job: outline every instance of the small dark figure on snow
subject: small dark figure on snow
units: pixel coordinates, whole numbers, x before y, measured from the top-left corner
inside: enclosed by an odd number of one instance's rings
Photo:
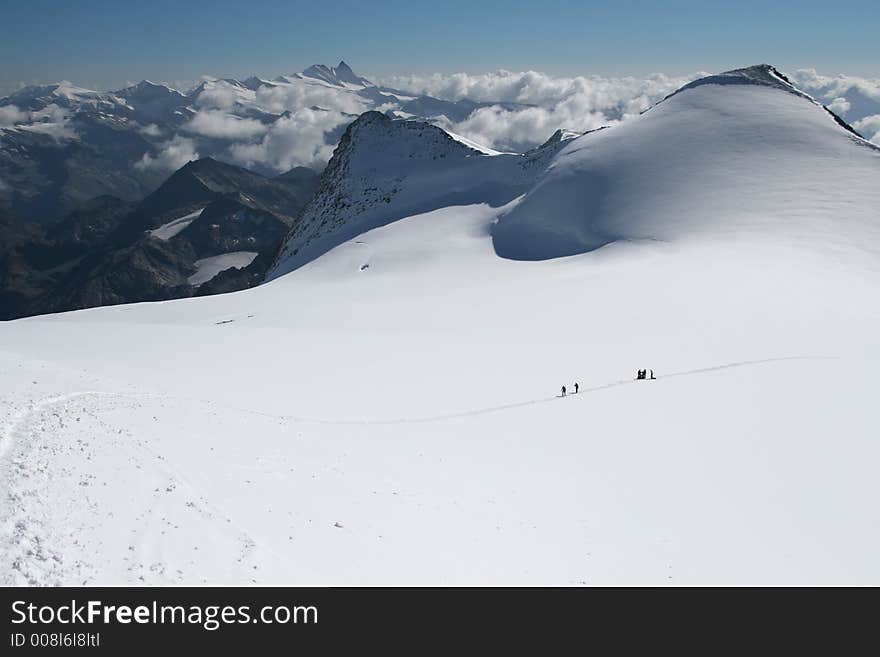
[[[561,389],[561,396],[564,397],[566,396],[566,387],[563,385]]]
[[[574,384],[574,390],[575,394],[577,394],[579,389],[579,385],[576,381]]]
[[[655,380],[655,378],[652,368],[650,371],[650,378],[651,380]]]
[[[646,370],[641,370],[641,369],[637,371],[637,380],[641,380],[645,379],[646,374]]]

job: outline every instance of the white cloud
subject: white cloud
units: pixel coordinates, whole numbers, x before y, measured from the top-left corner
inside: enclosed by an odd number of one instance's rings
[[[162,132],[160,128],[155,124],[149,124],[144,126],[140,130],[140,132],[148,136],[155,137],[161,136]]]
[[[153,170],[166,172],[175,171],[190,161],[198,158],[195,142],[191,139],[175,136],[174,138],[161,145],[159,153],[154,156],[148,153],[144,155],[140,161],[135,164],[135,168],[142,171]]]
[[[29,131],[48,135],[57,140],[72,140],[78,137],[75,131],[69,124],[70,114],[69,110],[52,103],[41,110],[29,112],[29,122],[25,124],[19,124],[21,128]]]
[[[258,120],[237,117],[220,110],[201,110],[188,122],[182,128],[189,132],[209,137],[234,140],[249,139],[265,133],[268,127]]]
[[[236,88],[227,96],[222,95],[229,90],[229,85],[213,87],[210,102],[215,105],[228,104],[233,94],[238,101],[260,111],[281,115],[274,123],[267,125],[254,119],[240,118],[215,108],[200,110],[183,128],[191,133],[236,141],[227,151],[230,160],[245,167],[266,168],[281,172],[297,166],[323,167],[332,155],[337,135],[328,135],[370,108],[370,102],[354,93],[293,79],[289,84],[259,87],[256,92]],[[216,89],[226,89],[219,95]]]
[[[250,167],[258,164],[282,172],[297,166],[323,167],[332,155],[334,143],[327,143],[326,134],[352,119],[338,111],[305,108],[281,117],[271,127],[259,143],[247,144],[235,144],[229,148],[229,152],[233,160],[243,166]]]
[[[880,114],[869,116],[853,123],[853,127],[868,139],[876,144],[880,145]]]
[[[204,83],[204,87],[197,96],[195,101],[198,106],[211,109],[230,109],[234,107],[238,100],[244,96],[253,95],[249,90],[243,90],[228,83],[222,80],[211,80]]]
[[[30,120],[30,113],[22,110],[14,105],[7,105],[0,108],[0,127],[9,127],[17,124],[29,122]]]
[[[841,75],[833,76],[825,76],[817,73],[815,69],[799,69],[791,76],[796,85],[806,91],[819,94],[826,100],[841,97],[851,90],[856,90],[880,103],[880,80],[870,79],[854,76]]]
[[[326,87],[322,85],[312,84],[295,80],[290,84],[259,87],[255,94],[255,103],[260,107],[269,112],[280,113],[287,111],[296,111],[303,108],[318,107],[353,114],[360,114],[367,109],[366,101],[355,94]]]
[[[792,76],[793,81],[800,87],[828,106],[832,111],[845,116],[852,125],[880,113],[880,79],[871,79],[846,75],[826,76],[818,74],[814,69],[802,69],[795,72]],[[866,127],[861,129],[867,131]]]
[[[435,121],[442,127],[481,144],[499,150],[521,151],[542,143],[559,128],[565,128],[583,132],[614,122],[601,113],[591,113],[575,114],[565,107],[549,109],[535,107],[518,110],[507,110],[497,105],[478,109],[464,121],[456,123],[449,121]]]
[[[466,98],[480,102],[512,102],[551,107],[567,99],[577,95],[594,110],[608,109],[642,96],[655,98],[664,96],[698,76],[671,77],[663,74],[657,74],[644,78],[606,78],[598,76],[554,77],[537,71],[513,72],[501,70],[496,72],[474,75],[464,73],[392,76],[381,80],[383,84],[406,92],[429,95],[446,100],[459,100]]]
[[[439,120],[438,124],[470,139],[499,150],[522,150],[540,144],[559,128],[584,131],[612,123],[643,111],[699,75],[676,77],[658,74],[643,78],[607,78],[596,76],[556,77],[534,71],[512,72],[502,70],[492,73],[473,75],[465,73],[393,76],[379,80],[383,84],[415,95],[428,95],[447,100],[455,101],[467,98],[475,101],[526,104],[534,107],[511,109],[499,105],[479,109],[465,120],[457,123]]]
[[[830,110],[839,115],[842,116],[844,115],[850,110],[851,106],[850,102],[845,98],[841,97],[837,97],[827,105]]]

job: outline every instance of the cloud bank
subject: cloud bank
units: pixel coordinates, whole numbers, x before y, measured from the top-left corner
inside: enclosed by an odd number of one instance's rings
[[[134,165],[137,170],[144,171],[173,172],[189,162],[199,157],[195,142],[191,139],[177,135],[159,146],[159,151],[155,156],[147,153]]]
[[[798,69],[792,76],[793,81],[805,91],[818,92],[824,99],[842,97],[850,92],[856,91],[880,103],[880,80],[845,75],[829,76],[821,75],[814,69]]]
[[[380,85],[398,90],[402,96],[429,96],[450,102],[471,101],[484,104],[462,120],[459,112],[457,121],[440,112],[427,118],[437,125],[493,149],[505,151],[525,151],[542,143],[559,128],[582,132],[618,122],[639,113],[700,74],[677,77],[658,74],[643,78],[607,78],[596,76],[556,77],[534,71],[516,72],[502,71],[476,75],[463,73],[395,76],[379,80]],[[202,150],[209,148],[200,138],[231,142],[222,152],[209,152],[239,165],[263,171],[281,172],[296,166],[324,167],[344,127],[368,108],[383,111],[400,107],[341,89],[291,78],[288,83],[271,83],[252,90],[225,80],[209,79],[202,82],[193,105],[196,113],[180,130]],[[182,159],[197,150],[192,141],[170,142],[160,156],[145,158],[140,167],[159,167]]]
[[[326,135],[351,122],[352,118],[337,111],[312,108],[305,108],[282,116],[270,127],[264,137],[258,143],[245,143],[232,145],[229,152],[233,161],[247,168],[266,167],[279,172],[286,171],[296,166],[305,166],[321,169],[329,159],[335,146],[335,139],[328,140]]]
[[[521,150],[539,145],[557,129],[564,128],[581,132],[617,122],[643,111],[683,85],[704,74],[700,73],[678,77],[657,74],[644,78],[607,78],[596,76],[556,77],[535,71],[515,72],[501,70],[496,72],[474,75],[464,73],[391,76],[380,80],[381,84],[414,95],[427,95],[450,101],[469,100],[496,105],[479,109],[465,120],[457,122],[439,120],[439,125],[498,150]],[[530,106],[513,108],[501,104],[516,104]]]
[[[869,140],[879,145],[880,145],[880,114],[876,114],[864,118],[858,121],[854,122],[853,127]]]
[[[535,71],[514,72],[503,70],[480,74],[464,73],[390,76],[376,80],[380,86],[395,90],[400,99],[396,102],[371,88],[362,93],[291,75],[255,88],[232,80],[205,78],[193,89],[182,122],[175,125],[150,123],[137,128],[141,135],[155,145],[135,165],[136,170],[169,173],[196,157],[208,155],[265,173],[280,173],[298,165],[323,169],[345,127],[365,110],[396,111],[424,118],[452,132],[496,150],[522,152],[542,143],[559,128],[582,132],[623,121],[642,112],[677,89],[706,73],[677,76],[657,74],[646,77],[554,76]],[[828,76],[803,68],[790,75],[795,84],[822,102],[870,139],[880,144],[880,80],[841,75]],[[12,105],[0,107],[0,127],[32,130],[60,138],[76,138],[72,111],[53,104],[33,113]],[[70,98],[88,98],[89,91],[77,90]],[[419,100],[406,107],[413,97],[426,96],[442,101]]]
[[[196,114],[182,126],[182,132],[193,138],[201,137],[231,142],[218,156],[233,163],[257,170],[279,173],[297,166],[307,166],[320,169],[325,166],[345,125],[373,106],[369,100],[349,91],[293,79],[288,83],[263,85],[254,90],[223,80],[207,80],[201,86],[194,103]]]
[[[196,113],[194,117],[182,127],[183,130],[203,136],[233,140],[246,139],[266,133],[267,127],[258,120],[237,117],[221,110],[204,110]]]
[[[9,127],[30,121],[30,112],[23,111],[14,105],[0,106],[0,127]]]

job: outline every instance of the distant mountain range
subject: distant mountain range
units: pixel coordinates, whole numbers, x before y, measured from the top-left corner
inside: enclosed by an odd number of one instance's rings
[[[261,282],[282,241],[317,187],[318,172],[348,125],[363,112],[379,107],[386,117],[461,120],[488,103],[452,102],[378,87],[342,62],[335,67],[314,64],[301,73],[269,79],[207,79],[186,94],[148,80],[114,92],[97,92],[66,83],[26,87],[0,101],[0,319],[119,303],[158,300],[242,289]],[[285,165],[283,157],[269,165],[264,158],[249,156],[248,149],[295,148],[315,135],[296,132],[299,126],[327,119],[313,148],[313,168]]]
[[[410,215],[452,205],[486,203],[497,208],[529,192],[524,208],[539,191],[528,192],[540,178],[555,179],[545,164],[581,133],[559,130],[543,145],[517,153],[499,153],[437,127],[437,117],[459,121],[488,104],[464,100],[453,102],[376,86],[342,62],[336,67],[313,65],[301,73],[265,80],[206,80],[187,94],[147,81],[115,92],[99,93],[64,83],[23,89],[0,101],[0,115],[7,124],[0,129],[0,319],[122,303],[168,299],[244,289],[297,268],[360,233]],[[321,177],[315,168],[292,166],[279,173],[284,157],[268,167],[265,158],[248,158],[248,148],[271,152],[281,139],[281,153],[300,147],[309,136],[297,131],[304,122],[320,121],[324,115],[334,115],[314,152],[336,149]],[[497,247],[518,257],[541,257],[605,237],[555,230],[525,240],[514,230],[519,210],[498,231]],[[707,84],[773,86],[807,97],[773,68],[755,67],[695,81],[681,90]],[[849,91],[860,113],[872,111],[871,97],[838,81],[812,81],[834,119],[854,136],[856,131],[835,113]],[[251,142],[230,147],[227,134],[251,135]],[[300,103],[303,115],[279,108]],[[565,181],[556,195],[560,203],[568,192]],[[547,246],[548,235],[566,243]],[[585,199],[571,203],[584,208],[594,201]],[[232,163],[246,159],[248,168]]]
[[[833,199],[843,208],[852,195],[853,211],[847,216],[833,218],[839,226],[857,225],[851,233],[858,234],[871,224],[872,177],[880,163],[880,148],[863,139],[845,120],[793,85],[790,79],[770,65],[758,65],[702,78],[686,85],[630,122],[584,135],[559,131],[542,146],[524,154],[492,153],[464,142],[425,122],[395,121],[375,112],[365,113],[350,125],[323,174],[318,191],[291,230],[267,277],[281,277],[364,233],[404,218],[451,206],[485,205],[500,209],[490,232],[496,254],[515,260],[541,260],[587,252],[617,241],[670,240],[686,235],[732,230],[735,218],[754,230],[780,230],[780,216],[806,234],[825,228],[813,220],[817,207]],[[737,139],[755,144],[747,158],[737,151]],[[771,171],[774,156],[780,164],[766,190],[761,178]],[[758,146],[762,140],[775,148],[773,157],[766,158]],[[722,126],[725,108],[742,123]],[[822,169],[823,158],[837,158],[834,172]],[[715,219],[726,203],[727,223]],[[728,166],[719,166],[716,159],[730,160]],[[793,124],[787,128],[781,116],[789,117]],[[866,187],[858,196],[852,189]]]
[[[770,65],[758,65],[703,77],[619,124],[578,135],[562,131],[527,153],[498,153],[427,123],[367,111],[349,123],[314,192],[315,174],[299,169],[271,178],[208,158],[187,163],[140,203],[99,197],[49,227],[12,222],[2,281],[17,280],[10,293],[33,294],[29,311],[191,295],[249,286],[284,241],[264,284],[229,295],[108,307],[0,324],[0,584],[13,586],[104,585],[481,585],[868,585],[880,582],[877,376],[880,369],[880,151]],[[357,89],[344,73],[320,89]]]
[[[314,65],[297,74],[266,80],[258,78],[206,80],[187,94],[145,80],[133,86],[113,92],[95,92],[67,83],[26,87],[0,100],[0,204],[22,218],[44,223],[56,220],[83,202],[106,194],[134,203],[157,188],[168,175],[191,159],[209,157],[248,168],[270,177],[292,168],[297,162],[288,159],[287,150],[304,150],[300,162],[321,170],[348,123],[365,111],[379,109],[394,118],[461,120],[479,108],[493,103],[451,102],[425,96],[414,96],[377,86],[356,74],[344,61],[336,67]],[[314,128],[304,135],[302,125]]]
[[[7,211],[0,217],[0,319],[136,301],[152,301],[243,289],[262,281],[269,264],[302,207],[310,200],[317,185],[317,173],[300,167],[272,179],[207,157],[184,166],[138,204],[107,195],[89,200],[57,222],[42,224],[22,220]]]

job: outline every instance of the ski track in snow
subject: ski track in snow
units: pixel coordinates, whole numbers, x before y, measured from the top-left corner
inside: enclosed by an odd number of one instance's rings
[[[277,415],[233,407],[225,407],[231,410],[258,414],[267,417],[305,423],[335,425],[388,425],[437,422],[482,415],[556,401],[563,399],[560,395],[553,396],[470,410],[424,417],[368,420],[346,420],[313,418],[285,415]],[[728,369],[788,361],[809,360],[825,360],[838,358],[833,356],[791,356],[766,359],[743,361],[656,376],[655,381],[676,377],[703,374]],[[572,393],[564,399],[592,392],[596,392],[640,382],[635,379],[625,379],[588,388],[581,388],[578,393]],[[206,400],[192,400],[213,403]]]
[[[181,570],[186,564],[179,558],[169,560],[163,553],[161,535],[176,528],[181,507],[198,516],[190,523],[203,523],[205,535],[214,550],[222,550],[243,569],[257,569],[267,558],[276,563],[284,561],[277,553],[240,527],[186,476],[145,439],[136,439],[129,430],[110,425],[100,417],[119,408],[105,405],[107,401],[149,399],[202,403],[228,410],[292,422],[351,425],[384,425],[433,422],[471,417],[560,400],[555,396],[460,412],[418,418],[383,420],[341,420],[300,418],[226,406],[209,401],[149,393],[126,393],[91,390],[55,395],[27,402],[4,423],[0,437],[0,465],[8,474],[4,506],[0,508],[0,534],[8,568],[2,577],[3,583],[37,585],[86,584],[106,576],[101,573],[103,566],[89,561],[102,541],[92,536],[105,516],[113,518],[113,510],[99,508],[89,495],[89,488],[109,475],[99,467],[86,471],[81,466],[124,450],[126,462],[137,470],[137,478],[147,480],[123,508],[134,521],[125,527],[132,533],[128,554],[121,555],[132,582],[155,584],[212,581],[198,573],[198,562],[195,557],[188,562],[193,572]],[[737,362],[661,375],[657,380],[788,361],[829,359],[833,357],[793,356]],[[571,397],[638,383],[634,380],[622,380],[582,389]],[[126,486],[119,495],[127,495],[131,473],[117,473],[116,485]],[[86,431],[61,438],[58,434],[71,426]],[[57,488],[67,488],[67,496],[59,496]],[[160,481],[149,496],[143,492]],[[92,431],[88,421],[97,425]]]
[[[368,420],[346,420],[275,414],[218,403],[212,400],[152,393],[124,393],[93,390],[53,396],[30,403],[30,410],[18,414],[11,422],[4,426],[3,439],[0,443],[0,460],[12,446],[12,427],[30,413],[38,412],[45,406],[87,396],[97,396],[127,398],[153,398],[202,403],[221,407],[228,410],[252,414],[270,418],[304,423],[338,425],[386,425],[434,422],[487,414],[560,400],[564,398],[557,395],[488,407],[423,417]],[[722,370],[789,361],[812,360],[834,360],[837,356],[789,356],[774,358],[742,361],[660,375],[655,376],[655,381],[684,376],[698,375]],[[581,388],[578,393],[570,393],[566,398],[640,382],[636,379],[624,379],[587,388]]]

